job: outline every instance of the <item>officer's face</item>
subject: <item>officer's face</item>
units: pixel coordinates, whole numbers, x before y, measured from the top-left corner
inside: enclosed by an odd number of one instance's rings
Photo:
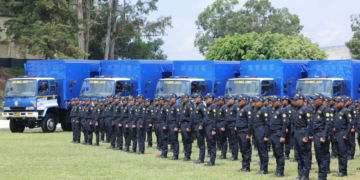
[[[294,102],[295,106],[300,106],[305,102],[301,99],[296,100],[292,101]]]
[[[126,105],[127,104],[127,100],[123,100],[125,101],[122,101],[123,105]]]
[[[268,101],[265,101],[263,104],[266,106],[269,104]]]
[[[255,102],[255,106],[258,108],[262,106],[263,104],[264,103],[260,101],[256,101],[258,102]]]
[[[351,103],[352,105],[352,101],[350,100],[348,101],[346,101],[346,106],[350,105]]]
[[[225,103],[223,102],[225,101],[222,100],[218,101],[219,106],[220,105],[223,105]]]
[[[213,102],[213,98],[207,98],[206,101],[207,104],[211,104]]]
[[[329,102],[325,101],[324,101],[321,103],[325,106],[328,106],[329,104]]]
[[[133,105],[134,103],[133,99],[132,101],[129,101],[130,105]]]
[[[315,106],[317,106],[321,105],[323,100],[321,99],[314,99],[313,103],[314,103]]]
[[[98,103],[98,101],[94,101],[94,105],[97,105]]]
[[[81,102],[83,103],[81,104],[86,105],[86,102],[84,101]]]
[[[244,106],[246,102],[245,100],[241,100],[239,101],[238,102],[239,107],[240,106]]]
[[[270,101],[272,102],[272,106],[274,107],[278,107],[282,104],[281,103],[280,101]]]
[[[71,104],[74,105],[75,103],[75,101],[72,101]]]
[[[91,102],[89,101],[87,101],[87,105],[90,105]]]
[[[287,100],[283,100],[282,102],[284,106],[288,105],[288,101]]]
[[[79,104],[79,100],[78,101],[77,99],[76,104]]]
[[[255,102],[251,102],[250,105],[252,107],[256,106],[255,105]]]
[[[182,102],[185,103],[188,101],[188,98],[184,97],[186,98],[182,98]]]
[[[158,101],[154,101],[154,106],[158,105],[160,103]]]
[[[142,103],[143,99],[144,98],[139,98],[138,97],[137,102]]]
[[[175,97],[171,97],[173,98],[170,98],[170,103],[173,104],[176,102],[176,98]]]
[[[120,99],[115,99],[115,102],[118,103],[120,102]]]
[[[164,103],[164,100],[160,100],[157,102],[161,105],[165,104]]]
[[[355,103],[355,106],[358,106],[359,104],[360,103]]]
[[[148,106],[150,105],[150,102],[146,102],[145,105]]]
[[[229,105],[230,105],[234,104],[235,100],[233,99],[228,99],[228,101]]]
[[[98,104],[101,106],[104,104],[102,102]]]
[[[112,96],[111,98],[110,96],[109,101],[112,102],[113,100]]]
[[[342,108],[344,106],[344,102],[335,102],[336,105],[338,109]]]
[[[105,106],[109,104],[108,103],[106,100],[104,103]]]
[[[196,97],[198,98],[195,98],[195,103],[200,103],[201,102],[201,98],[200,97]]]
[[[139,102],[135,102],[136,107],[138,104],[139,106]]]
[[[335,103],[336,102],[332,100],[331,102],[330,100],[330,105],[334,105]]]

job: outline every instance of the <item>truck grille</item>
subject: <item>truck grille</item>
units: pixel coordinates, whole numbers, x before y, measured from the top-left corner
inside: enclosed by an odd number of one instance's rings
[[[27,109],[24,107],[10,107],[10,111],[17,112],[21,111],[25,111]]]

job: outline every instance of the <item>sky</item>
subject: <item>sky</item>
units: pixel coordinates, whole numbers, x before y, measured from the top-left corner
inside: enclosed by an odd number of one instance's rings
[[[322,47],[343,45],[350,40],[352,36],[350,16],[353,14],[360,14],[360,0],[274,0],[270,0],[271,4],[276,8],[288,8],[290,13],[299,15],[300,24],[304,26],[303,30],[300,33],[311,39],[313,43],[318,43]],[[195,35],[198,30],[195,24],[198,16],[207,6],[212,4],[215,0],[161,0],[157,3],[158,11],[152,12],[148,18],[150,20],[154,20],[161,16],[171,16],[173,28],[169,28],[165,31],[167,35],[160,37],[166,42],[162,47],[169,60],[203,60],[204,56],[200,54],[197,47],[194,47],[194,43]],[[239,0],[239,5],[235,7],[235,10],[242,8],[246,0]]]

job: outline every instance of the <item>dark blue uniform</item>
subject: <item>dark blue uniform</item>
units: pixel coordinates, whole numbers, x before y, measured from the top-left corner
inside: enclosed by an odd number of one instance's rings
[[[87,105],[82,105],[82,106],[78,108],[80,108],[79,121],[81,125],[81,129],[84,135],[84,142],[81,144],[86,144],[88,140],[87,137],[88,139],[86,132],[86,109]]]
[[[126,126],[129,122],[130,119],[128,118],[130,117],[129,114],[130,105],[128,104],[126,105],[122,105],[121,109],[122,113],[121,114],[120,123],[122,124],[122,128],[123,134],[125,141],[125,145],[124,152],[128,152],[129,150],[129,148],[131,141],[129,128],[131,127],[126,128]]]
[[[210,103],[206,109],[206,113],[207,111],[204,125],[205,129],[207,142],[207,146],[209,149],[210,158],[210,162],[211,164],[215,164],[216,154],[216,133],[214,137],[212,134],[212,130],[216,132],[217,112],[218,111],[217,106],[216,104],[212,103],[211,105]]]
[[[114,136],[114,140],[112,140],[112,142],[114,141],[114,148],[115,146],[115,140],[116,142],[116,146],[115,150],[119,150],[122,149],[123,143],[123,127],[119,127],[119,124],[121,124],[121,118],[123,111],[122,112],[123,105],[121,103],[117,103],[114,109],[114,131],[115,129]]]
[[[338,149],[337,142],[335,136],[335,132],[333,132],[332,128],[330,131],[330,136],[331,146],[332,152],[331,154],[332,158],[336,158],[338,155]],[[335,104],[334,105],[330,107],[330,110],[332,114],[335,114],[338,110]]]
[[[349,139],[348,154],[348,159],[354,159],[356,145],[355,142],[355,130],[352,134],[350,131]],[[354,119],[356,119],[357,118],[356,107],[352,104],[346,107],[347,109]],[[353,121],[352,124],[352,128],[356,129],[355,128],[354,123],[357,121]]]
[[[106,134],[105,125],[105,121],[106,115],[105,110],[106,106],[104,105],[102,105],[101,108],[101,112],[102,112],[100,117],[99,128],[101,136],[100,139],[102,142],[106,142],[104,141],[105,139],[105,132]]]
[[[292,107],[289,103],[287,106],[283,107],[284,108],[288,118],[287,123],[287,127],[288,133],[286,133],[285,138],[285,158],[289,159],[290,151],[292,148],[293,144],[291,142],[291,120],[293,108]]]
[[[158,105],[154,107],[154,127],[156,138],[157,149],[160,150],[162,149],[162,141],[161,136],[160,123],[159,119],[160,105]]]
[[[219,142],[219,146],[221,150],[221,155],[225,160],[226,158],[227,149],[228,143],[227,145],[228,129],[228,125],[226,119],[226,115],[228,110],[228,106],[225,104],[220,107],[219,107],[217,124],[216,131],[217,129],[216,133],[218,138],[217,138]],[[221,127],[225,129],[225,131],[221,131]]]
[[[99,145],[100,138],[99,135],[99,126],[102,112],[101,109],[102,109],[100,105],[97,105],[92,107],[93,108],[91,116],[92,122],[91,130],[95,133],[96,137],[95,144],[93,145]],[[90,144],[92,143],[93,134],[91,132],[91,134],[89,138]]]
[[[238,158],[238,142],[237,133],[235,130],[235,128],[237,112],[238,105],[234,103],[234,104],[228,106],[227,111],[226,119],[228,127],[228,131],[230,138],[229,138],[231,142],[229,143],[232,144],[231,151],[232,149],[232,158],[229,160],[237,160]]]
[[[143,101],[142,103],[138,105],[136,111],[135,110],[137,122],[136,124],[137,130],[137,136],[139,147],[139,152],[144,152],[145,150],[145,133],[146,135],[145,128],[146,130],[145,124],[145,120],[144,116],[145,112],[145,105]]]
[[[191,118],[193,113],[193,105],[189,101],[185,103],[184,103],[181,108],[180,111],[180,123],[182,135],[183,145],[184,145],[185,157],[186,157],[190,158],[191,154],[192,146],[191,139],[192,131],[194,131],[193,126],[193,118]],[[191,130],[191,132],[187,132],[187,128]]]
[[[206,108],[202,102],[195,104],[194,121],[194,127],[196,134],[199,147],[200,150],[199,155],[199,161],[196,162],[202,163],[204,162],[205,152],[205,144],[204,140],[205,136],[205,129],[204,131],[205,124]],[[200,125],[201,126],[204,128],[201,130],[199,130]]]
[[[256,115],[253,120],[253,125],[256,136],[256,140],[258,145],[258,151],[260,159],[260,172],[262,171],[265,173],[269,172],[268,171],[268,149],[267,142],[264,141],[264,137],[269,138],[269,121],[268,123],[269,114],[266,107],[264,106],[260,106],[262,107],[257,108]]]
[[[128,126],[130,137],[131,142],[132,140],[132,150],[129,152],[134,153],[136,152],[137,144],[137,127],[133,128],[133,124],[134,125],[136,126],[137,122],[136,114],[137,108],[135,105],[131,105],[130,107],[129,105],[129,117]]]
[[[106,138],[109,140],[111,140],[111,145],[110,147],[114,148],[115,146],[115,132],[114,134],[115,129],[113,125],[115,104],[114,100],[113,102],[109,103],[106,108],[106,117],[105,124],[107,132],[106,134]]]
[[[147,138],[148,146],[147,146],[148,148],[152,147],[152,129],[154,125],[155,114],[154,107],[150,105],[148,106],[146,106],[145,113],[146,113],[145,118],[145,129]],[[150,124],[152,125],[151,127],[149,126]]]
[[[92,145],[92,136],[93,132],[92,125],[89,124],[92,123],[92,111],[94,110],[94,106],[90,104],[91,105],[87,105],[86,110],[85,117],[86,121],[85,125],[86,123],[86,131],[87,141],[87,145]]]
[[[177,160],[178,158],[179,150],[178,131],[174,131],[175,128],[179,128],[180,109],[179,105],[176,103],[175,103],[168,107],[167,114],[167,126],[169,135],[171,142],[173,145],[173,155]]]
[[[167,112],[168,110],[166,105],[164,104],[162,105],[160,105],[158,113],[159,128],[161,136],[161,146],[160,146],[162,150],[161,157],[165,158],[167,157],[168,147],[168,129],[164,130],[164,127],[167,127]],[[159,144],[158,145],[159,147]]]
[[[360,135],[359,137],[360,129],[360,124],[359,120],[360,121],[359,115],[360,109],[358,105],[356,108],[357,115],[356,118],[354,118],[355,123],[354,121],[355,132],[356,131],[358,135],[357,138],[358,144],[360,147]],[[358,154],[357,156],[359,156]]]
[[[80,141],[80,137],[78,137],[80,133],[80,129],[79,129],[77,121],[78,121],[79,107],[79,105],[78,104],[74,104],[71,110],[70,115],[71,120],[72,124],[73,137],[73,141],[77,143]]]
[[[242,155],[242,170],[246,171],[250,171],[251,154],[252,152],[251,143],[251,139],[247,140],[245,136],[251,136],[252,132],[252,126],[253,128],[252,121],[252,108],[248,106],[241,106],[243,107],[238,107],[239,110],[237,111],[236,120],[236,125],[235,125],[237,129],[236,134],[237,132],[237,138],[239,143],[240,151]]]

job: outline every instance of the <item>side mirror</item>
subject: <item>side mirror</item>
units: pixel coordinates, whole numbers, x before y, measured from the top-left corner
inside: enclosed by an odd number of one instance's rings
[[[131,82],[127,82],[126,85],[126,90],[129,92],[131,92]]]
[[[359,83],[359,89],[360,87],[360,81]]]
[[[292,80],[291,82],[290,80],[288,84],[291,85],[292,84]]]
[[[55,81],[56,87],[58,87],[58,83],[56,82]]]
[[[73,88],[71,86],[70,88],[70,92],[72,93],[73,92]]]
[[[71,80],[70,85],[71,88],[73,86],[73,82]]]
[[[356,91],[359,93],[360,93],[360,88]]]
[[[206,91],[206,83],[202,83],[201,86],[201,91],[204,92]]]
[[[73,84],[76,85],[76,81],[73,81]]]
[[[215,82],[214,87],[214,93],[217,93],[217,86],[222,82]]]
[[[284,82],[284,88],[287,88],[287,82]]]
[[[284,89],[284,93],[287,93],[288,92],[286,88]]]
[[[146,89],[145,87],[145,93],[149,92],[148,91],[147,87]]]
[[[274,83],[272,81],[269,85],[270,89],[273,89],[274,87]]]

